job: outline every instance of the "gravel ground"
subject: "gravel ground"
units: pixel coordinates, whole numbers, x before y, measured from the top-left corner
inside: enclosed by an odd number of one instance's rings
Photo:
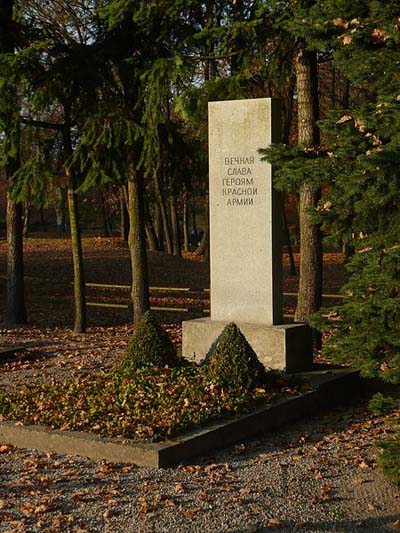
[[[375,463],[374,440],[389,430],[386,418],[372,418],[363,406],[341,408],[309,421],[296,424],[280,432],[240,444],[176,469],[155,470],[127,465],[96,462],[81,458],[38,453],[0,445],[0,532],[124,533],[143,532],[259,532],[273,530],[289,532],[363,531],[376,532],[400,529],[400,491],[380,473]]]
[[[340,408],[256,440],[248,441],[176,469],[154,470],[127,465],[96,462],[83,458],[60,456],[17,449],[0,443],[0,533],[30,533],[39,532],[87,533],[213,532],[246,533],[274,530],[288,532],[364,531],[373,532],[400,530],[400,490],[382,475],[375,462],[377,450],[374,442],[392,430],[386,418],[372,416],[361,402],[358,406]],[[66,328],[22,328],[18,330],[0,330],[3,345],[25,342],[44,343],[1,364],[0,387],[11,388],[25,383],[64,378],[73,374],[111,367],[126,348],[129,328],[123,326],[110,328],[91,328],[86,336],[74,336]],[[171,324],[168,329],[178,344],[180,329]]]

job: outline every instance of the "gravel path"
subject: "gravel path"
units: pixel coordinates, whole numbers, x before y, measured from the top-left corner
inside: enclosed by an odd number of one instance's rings
[[[0,532],[124,533],[143,532],[259,532],[273,530],[289,532],[363,531],[376,532],[400,529],[400,491],[376,469],[374,439],[389,430],[385,418],[372,418],[362,406],[354,408],[342,408],[310,421],[299,423],[279,433],[241,444],[177,469],[154,470],[127,465],[113,465],[80,458],[37,453],[0,445]]]

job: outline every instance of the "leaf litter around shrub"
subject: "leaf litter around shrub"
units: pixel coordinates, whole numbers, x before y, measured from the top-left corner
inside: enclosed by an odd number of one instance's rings
[[[90,431],[109,437],[122,437],[143,441],[155,441],[174,436],[185,430],[228,415],[250,410],[262,401],[267,402],[283,394],[297,392],[296,388],[289,388],[289,378],[276,372],[267,373],[254,352],[236,325],[232,323],[225,328],[210,361],[199,366],[176,356],[176,349],[167,333],[151,311],[144,314],[132,335],[125,354],[120,363],[108,372],[85,374],[61,381],[27,386],[17,389],[0,391],[0,414],[4,419],[46,426],[55,429]]]
[[[91,431],[107,437],[123,437],[138,441],[156,441],[175,436],[192,427],[237,413],[246,412],[265,402],[271,402],[279,397],[297,392],[281,375],[275,373],[274,384],[265,389],[260,387],[248,390],[242,387],[221,387],[213,384],[204,368],[189,364],[180,368],[156,367],[149,369],[140,369],[128,376],[115,373],[87,374],[56,383],[32,385],[11,391],[0,392],[0,412],[3,419],[20,421],[26,424],[44,425],[53,429]]]

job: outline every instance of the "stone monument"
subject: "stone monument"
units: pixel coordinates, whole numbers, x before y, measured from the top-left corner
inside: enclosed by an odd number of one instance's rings
[[[262,161],[258,150],[280,141],[280,123],[279,100],[267,98],[259,99],[209,102],[209,170],[210,238],[211,312],[209,317],[183,322],[182,352],[184,357],[199,362],[206,358],[217,341],[224,327],[231,322],[236,323],[266,367],[291,371],[310,369],[312,361],[312,340],[310,328],[304,324],[283,324],[282,301],[282,280],[281,239],[283,233],[282,196],[272,188],[272,166]]]

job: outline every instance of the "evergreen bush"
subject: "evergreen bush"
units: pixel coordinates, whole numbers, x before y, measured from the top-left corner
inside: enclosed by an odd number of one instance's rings
[[[368,406],[374,415],[392,415],[390,421],[395,428],[394,435],[378,441],[377,445],[380,451],[378,458],[378,464],[386,475],[395,483],[400,483],[400,399],[389,396],[385,396],[380,393],[376,393],[371,399]]]
[[[253,388],[264,383],[266,379],[266,372],[264,367],[258,359],[256,354],[236,324],[230,323],[223,331],[220,339],[215,349],[211,355],[208,366],[208,371],[210,379],[217,384],[224,387],[234,386],[249,389]]]
[[[166,331],[163,329],[154,315],[151,311],[147,311],[143,316],[136,328],[133,334],[124,357],[118,366],[117,370],[126,373],[133,372],[140,368],[151,366],[166,366],[164,365],[174,366],[178,361],[176,349]]]
[[[378,443],[378,445],[382,452],[378,457],[378,464],[390,480],[400,485],[400,427],[393,438],[388,438]]]
[[[375,415],[386,415],[392,413],[396,409],[400,408],[400,400],[390,396],[386,396],[381,393],[376,393],[371,399],[368,405],[371,412]]]

